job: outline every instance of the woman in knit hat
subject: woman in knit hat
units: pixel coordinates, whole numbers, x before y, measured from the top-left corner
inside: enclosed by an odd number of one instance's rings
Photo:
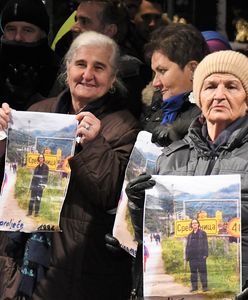
[[[217,31],[214,31],[210,30],[208,31],[203,31],[201,32],[208,45],[210,52],[211,53],[216,51],[225,50],[230,50],[232,49],[230,44],[228,40],[224,35]]]
[[[3,9],[1,15],[1,27],[3,34],[1,39],[0,62],[0,95],[1,101],[10,103],[11,107],[18,110],[26,110],[30,105],[43,99],[48,96],[51,89],[57,76],[58,68],[58,61],[53,51],[48,44],[49,22],[49,17],[45,6],[41,0],[9,0]]]
[[[196,103],[202,111],[202,115],[194,120],[192,122],[187,135],[184,139],[173,143],[168,146],[157,161],[156,174],[161,175],[178,175],[191,176],[196,175],[241,174],[241,181],[242,243],[242,280],[243,288],[248,287],[248,220],[247,216],[248,182],[248,118],[247,114],[248,106],[248,58],[242,54],[231,50],[225,50],[212,53],[208,55],[200,62],[195,71],[193,82],[193,92]],[[138,217],[142,212],[144,200],[144,192],[146,188],[150,188],[157,183],[149,175],[142,175],[130,182],[127,186],[126,190],[129,200],[129,206],[132,210],[133,221],[143,219]],[[142,222],[136,222],[136,230],[142,228]],[[211,291],[211,283],[207,288]]]

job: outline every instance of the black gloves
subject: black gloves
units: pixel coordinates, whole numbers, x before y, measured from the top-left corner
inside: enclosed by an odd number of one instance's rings
[[[243,290],[240,294],[235,297],[235,300],[247,300],[248,298],[248,288],[247,288]]]
[[[118,240],[118,239],[115,238],[112,234],[108,233],[105,236],[105,240],[107,249],[111,251],[113,253],[118,254],[124,250],[122,249]]]
[[[152,143],[156,143],[163,147],[167,146],[173,142],[174,141],[180,139],[180,137],[177,132],[170,123],[165,125],[159,125],[155,127],[152,133],[152,137],[151,139]]]
[[[143,174],[138,177],[130,181],[127,186],[125,191],[128,197],[128,206],[133,226],[135,233],[135,239],[140,243],[142,243],[143,237],[143,212],[145,196],[145,189],[148,189],[153,187],[156,183],[155,181],[151,179],[151,175],[150,175]]]
[[[112,255],[112,257],[118,259],[118,260],[123,259],[130,259],[131,257],[131,255],[125,250],[121,247],[119,242],[111,233],[107,233],[105,236],[105,245],[106,247]]]

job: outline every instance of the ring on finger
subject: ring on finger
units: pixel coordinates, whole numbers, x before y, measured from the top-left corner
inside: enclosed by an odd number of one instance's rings
[[[85,123],[84,128],[87,130],[89,130],[91,126],[87,123]]]

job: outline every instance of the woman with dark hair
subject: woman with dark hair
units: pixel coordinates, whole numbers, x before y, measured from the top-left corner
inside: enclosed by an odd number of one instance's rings
[[[48,165],[45,162],[45,158],[44,154],[39,154],[37,161],[38,161],[38,165],[35,167],[33,175],[31,182],[30,191],[31,189],[31,197],[29,203],[27,216],[31,216],[33,211],[33,207],[34,205],[35,213],[35,218],[39,215],[41,200],[45,186],[47,185],[49,169]]]
[[[190,225],[192,232],[188,234],[185,253],[186,255],[186,261],[189,261],[190,270],[191,274],[191,283],[192,287],[191,292],[198,291],[198,274],[200,275],[200,279],[202,284],[202,291],[208,291],[207,274],[207,269],[206,260],[208,256],[208,243],[207,236],[206,232],[201,229],[199,220],[195,219],[192,219]]]
[[[186,134],[190,123],[193,118],[200,114],[200,110],[192,101],[189,94],[192,90],[194,70],[198,64],[209,52],[207,44],[200,31],[191,25],[187,24],[176,23],[161,27],[153,32],[151,40],[146,46],[146,56],[151,59],[151,66],[154,73],[152,84],[155,91],[152,99],[152,103],[149,103],[142,119],[142,124],[144,129],[152,133],[152,142],[157,142],[162,146],[166,146],[172,142],[181,138]],[[143,92],[144,99],[148,90]]]

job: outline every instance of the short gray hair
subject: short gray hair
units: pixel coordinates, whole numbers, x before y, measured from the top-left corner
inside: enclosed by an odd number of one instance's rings
[[[120,53],[119,48],[115,41],[109,37],[103,34],[93,31],[87,31],[80,34],[75,38],[70,47],[64,58],[64,65],[65,69],[72,60],[75,53],[80,47],[87,46],[92,46],[102,48],[110,47],[111,51],[112,49],[112,54],[110,59],[110,63],[113,71],[113,74],[116,74],[118,70],[119,66],[118,66],[120,59]]]

